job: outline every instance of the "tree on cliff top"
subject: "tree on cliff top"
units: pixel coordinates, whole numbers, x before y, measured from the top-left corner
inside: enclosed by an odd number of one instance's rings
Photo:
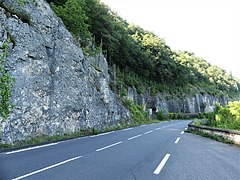
[[[61,5],[56,5],[53,3],[51,3],[51,6],[54,10],[57,15],[61,18],[68,29],[73,35],[81,37],[82,41],[82,43],[85,43],[85,41],[91,38],[91,34],[88,30],[89,25],[87,23],[88,17],[87,17],[84,9],[86,5],[85,0],[67,0],[66,3],[64,3],[65,1],[58,2],[58,4],[63,4]]]
[[[145,30],[138,26],[130,24],[121,18],[106,5],[97,0],[48,0],[59,17],[61,17],[64,23],[72,34],[79,36],[83,39],[90,39],[91,33],[96,46],[101,46],[103,50],[107,51],[107,59],[110,65],[114,64],[118,66],[124,75],[123,82],[130,86],[154,84],[156,91],[172,91],[175,89],[180,92],[189,93],[192,89],[196,89],[200,92],[221,96],[224,95],[235,95],[239,92],[240,82],[236,80],[226,72],[217,67],[212,66],[204,60],[187,51],[174,51],[166,44],[164,40],[160,38],[153,33]],[[140,78],[136,84],[136,77]],[[134,76],[133,80],[130,79]]]

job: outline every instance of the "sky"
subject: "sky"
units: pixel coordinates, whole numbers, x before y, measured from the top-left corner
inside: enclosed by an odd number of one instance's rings
[[[192,52],[197,56],[202,58],[209,62],[210,64],[215,65],[225,70],[229,73],[231,72],[234,76],[240,78],[240,0],[100,0],[109,6],[112,10],[117,12],[121,17],[131,23],[133,23],[145,29],[153,32],[160,37],[165,39],[167,45],[168,45],[175,50],[186,50]]]

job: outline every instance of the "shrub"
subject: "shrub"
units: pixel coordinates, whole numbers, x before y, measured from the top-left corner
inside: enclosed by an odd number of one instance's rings
[[[131,117],[134,121],[134,122],[138,123],[142,123],[146,121],[147,117],[146,119],[146,114],[144,110],[143,106],[135,105],[133,101],[129,99],[125,98],[122,98],[122,101],[126,107],[130,110],[131,114],[132,117]]]
[[[9,114],[12,107],[13,106],[9,103],[9,99],[11,95],[11,87],[12,87],[15,80],[14,78],[11,78],[9,71],[8,71],[4,68],[4,64],[6,59],[6,53],[8,46],[9,41],[10,43],[10,39],[6,39],[8,40],[2,44],[4,45],[0,46],[0,50],[2,50],[0,54],[0,116],[4,118],[7,118]]]
[[[206,125],[214,127],[222,128],[227,129],[240,130],[240,101],[237,101],[233,102],[229,102],[227,106],[223,107],[222,107],[218,104],[217,103],[214,109],[214,112],[209,115],[209,118]]]
[[[178,116],[174,113],[169,113],[168,115],[170,119],[176,119],[177,117]]]
[[[159,120],[164,120],[168,119],[168,117],[164,111],[165,110],[160,109],[159,110],[156,114],[156,118]]]

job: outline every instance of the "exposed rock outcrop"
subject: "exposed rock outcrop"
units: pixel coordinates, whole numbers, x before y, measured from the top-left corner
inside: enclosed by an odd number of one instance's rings
[[[197,94],[194,96],[187,96],[180,98],[174,97],[176,98],[170,98],[167,96],[163,94],[159,93],[154,97],[150,97],[148,93],[146,93],[138,94],[136,90],[133,88],[128,87],[128,98],[132,100],[137,104],[145,106],[150,112],[156,112],[161,109],[162,110],[166,113],[170,112],[177,113],[185,113],[194,114],[206,112],[212,112],[214,109],[215,105],[218,101],[221,105],[225,105],[227,104],[229,100],[228,99],[223,97],[221,98],[215,97],[211,95],[205,94]]]
[[[43,0],[33,1],[32,3],[20,4],[15,0],[0,0],[0,43],[3,43],[8,37],[12,41],[9,45],[6,63],[5,67],[10,71],[12,77],[17,78],[12,90],[11,103],[15,106],[9,117],[5,121],[1,120],[1,130],[0,141],[3,143],[12,143],[16,141],[43,134],[50,135],[76,132],[82,129],[95,127],[101,129],[109,125],[114,125],[125,122],[129,122],[129,112],[115,96],[109,87],[109,79],[107,62],[102,54],[98,54],[94,57],[85,56],[81,48],[74,44],[72,35],[66,29],[62,22],[53,12],[47,3]],[[23,20],[21,14],[29,18]]]

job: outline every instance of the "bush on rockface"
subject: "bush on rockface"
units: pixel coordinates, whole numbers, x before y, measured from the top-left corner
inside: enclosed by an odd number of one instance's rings
[[[11,87],[12,87],[15,80],[14,78],[11,78],[9,71],[4,68],[4,64],[6,60],[7,50],[10,39],[7,39],[0,48],[0,117],[5,118],[7,118],[9,114],[12,107],[12,106],[9,102],[9,101],[11,94]]]
[[[133,119],[135,123],[140,123],[140,124],[145,122],[147,120],[145,110],[144,112],[143,106],[141,106],[134,104],[135,103],[131,100],[126,98],[122,98],[122,101],[124,105],[128,108],[131,113],[132,119]]]
[[[156,114],[156,118],[159,120],[165,120],[169,119],[168,115],[163,111],[165,110],[160,109],[159,110]]]

